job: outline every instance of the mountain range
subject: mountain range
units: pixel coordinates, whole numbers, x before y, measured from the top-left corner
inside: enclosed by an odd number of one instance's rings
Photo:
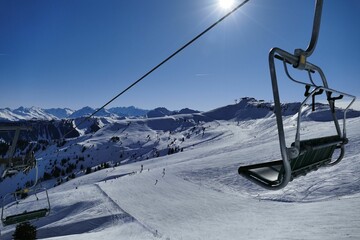
[[[69,108],[53,108],[45,109],[37,107],[32,107],[28,108],[24,107],[20,107],[16,109],[4,108],[0,109],[0,121],[12,121],[35,120],[50,120],[69,119],[73,119],[77,118],[91,115],[96,109],[87,106],[77,110],[73,110]],[[128,107],[116,107],[108,109],[103,109],[96,114],[96,116],[103,117],[129,117],[131,116],[136,117],[145,116],[149,110],[140,109],[133,106]]]
[[[0,109],[0,122],[26,121],[31,120],[50,120],[75,119],[89,116],[97,110],[87,106],[77,110],[73,110],[69,108],[55,108],[45,109],[37,107],[29,107],[31,108],[20,107],[16,109],[4,108]],[[267,102],[250,97],[243,97],[239,102],[205,112],[203,113],[206,115],[213,118],[218,118],[220,115],[223,120],[235,119],[241,120],[262,118],[273,113],[273,102]],[[164,107],[160,107],[150,110],[141,109],[133,106],[128,107],[115,107],[107,109],[102,109],[94,115],[98,117],[123,118],[132,118],[137,117],[152,118],[168,116],[180,114],[190,114],[199,113],[200,111],[185,108],[178,111],[171,111]],[[331,121],[331,114],[323,114],[324,111],[329,111],[329,108],[327,104],[317,103],[315,105],[316,111],[312,111],[312,107],[308,105],[302,109],[302,115],[310,119],[308,120],[323,121]],[[286,103],[282,104],[283,115],[286,116],[293,115],[297,113],[301,104],[298,101],[293,103]],[[360,111],[350,109],[346,112],[348,118],[356,117],[360,116]],[[344,109],[338,108],[337,112],[338,118],[342,118],[344,113]]]

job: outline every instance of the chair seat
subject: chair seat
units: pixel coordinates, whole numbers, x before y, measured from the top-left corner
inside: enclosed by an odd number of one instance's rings
[[[3,221],[4,226],[15,224],[27,221],[34,220],[40,218],[45,217],[49,211],[49,209],[43,208],[45,209],[40,209],[38,210],[26,212],[19,214],[6,217]]]
[[[321,166],[326,166],[331,162],[332,156],[336,148],[347,142],[345,140],[336,135],[337,136],[331,136],[300,141],[300,153],[297,157],[290,159],[291,173],[291,181],[295,178],[306,175],[309,172],[318,170]],[[280,185],[285,174],[283,164],[283,160],[279,160],[275,161],[239,167],[239,174],[260,185],[267,188],[271,188]],[[295,142],[291,145],[294,146]]]
[[[278,160],[278,161],[267,162],[263,163],[245,166],[240,167],[238,171],[240,175],[242,175],[247,178],[251,180],[254,179],[263,184],[271,186],[273,185],[277,185],[279,182],[279,175],[282,168],[282,160]]]

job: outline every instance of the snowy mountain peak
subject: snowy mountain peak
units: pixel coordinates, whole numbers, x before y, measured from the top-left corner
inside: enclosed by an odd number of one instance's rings
[[[53,118],[55,117],[50,114],[46,113],[46,111],[40,108],[36,107],[26,108],[21,106],[21,107],[18,108],[12,111],[13,115],[13,117],[18,118],[15,120],[28,120],[37,119],[48,120],[55,119]],[[0,110],[2,112],[3,109]]]
[[[273,113],[273,104],[265,102],[261,100],[260,101],[253,98],[247,97],[243,97],[245,98],[241,98],[239,102],[231,105],[229,105],[212,110],[203,114],[211,118],[219,120],[228,120],[232,119],[239,120],[254,119],[263,118]]]
[[[11,121],[37,120],[48,120],[71,119],[78,118],[91,115],[96,110],[88,106],[75,111],[71,109],[67,108],[54,108],[44,109],[37,107],[33,107],[27,108],[22,106],[13,110],[9,108],[0,109],[0,121],[6,122]],[[98,112],[95,116],[104,117],[121,117],[128,116],[126,117],[135,116],[145,116],[148,110],[139,109],[132,106],[133,107],[124,107],[112,108],[108,110],[104,109]]]
[[[152,110],[151,110],[147,113],[147,117],[149,118],[162,117],[172,115],[173,112],[169,110],[164,107],[158,107],[160,108],[156,108]]]
[[[145,110],[137,108],[133,106],[129,106],[131,107],[117,107],[111,108],[108,110],[109,112],[119,116],[129,117],[134,116],[144,116],[147,114],[148,110]]]
[[[72,118],[77,118],[85,116],[88,116],[92,114],[92,113],[96,110],[88,106],[87,106],[85,107],[84,107],[80,109],[75,111],[70,115],[67,117]]]
[[[62,119],[66,118],[75,112],[73,111],[75,110],[72,110],[68,108],[52,108],[48,109],[44,109],[44,111],[58,118],[58,119]]]

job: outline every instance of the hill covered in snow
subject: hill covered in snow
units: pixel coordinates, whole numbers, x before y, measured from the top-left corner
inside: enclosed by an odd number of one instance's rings
[[[238,175],[238,166],[280,159],[276,124],[272,104],[251,98],[244,98],[237,103],[205,112],[167,112],[159,108],[155,115],[138,118],[97,117],[86,121],[81,126],[77,126],[84,118],[50,121],[27,121],[35,130],[34,134],[24,133],[23,138],[35,152],[42,187],[47,187],[51,206],[50,216],[31,223],[37,226],[39,239],[118,239],[313,239],[356,239],[360,237],[359,207],[360,187],[358,176],[360,167],[358,146],[360,142],[360,114],[356,111],[348,111],[348,135],[349,141],[343,161],[334,167],[321,169],[293,181],[284,189],[273,192],[262,189]],[[314,113],[308,105],[302,113],[303,122],[301,131],[303,139],[335,134],[334,125],[329,120],[326,105],[318,104]],[[39,201],[32,195],[15,205],[9,200],[4,210],[5,216],[46,206],[45,191],[37,194]],[[32,169],[28,174],[20,173],[0,182],[0,195],[4,196],[34,180],[36,170]],[[287,145],[294,141],[298,103],[290,103],[283,106]],[[15,226],[1,228],[1,239],[10,239]],[[74,135],[63,138],[64,134],[74,128]],[[340,117],[344,110],[337,109]],[[11,138],[1,137],[7,141]]]

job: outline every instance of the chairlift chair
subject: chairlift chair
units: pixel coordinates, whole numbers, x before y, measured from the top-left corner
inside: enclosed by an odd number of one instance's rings
[[[28,189],[8,194],[3,198],[3,204],[1,212],[1,219],[3,226],[6,226],[21,223],[27,221],[37,220],[44,217],[48,216],[50,213],[50,202],[47,190],[44,188],[37,188],[39,189],[31,190]],[[31,195],[31,196],[35,195],[38,200],[37,194],[40,192],[38,191],[44,191],[46,196],[46,205],[42,208],[29,211],[27,210],[23,211],[23,212],[5,216],[4,209],[5,211],[5,202],[8,197],[12,195],[20,194],[24,192],[25,192]],[[15,200],[18,202],[15,205],[21,200]]]
[[[348,142],[346,135],[346,114],[349,108],[355,100],[354,96],[329,88],[326,78],[321,68],[307,61],[307,59],[314,51],[317,41],[319,33],[323,0],[316,0],[313,27],[311,39],[309,45],[305,51],[301,49],[296,49],[293,55],[279,48],[272,48],[269,54],[269,63],[272,86],[274,101],[274,111],[276,118],[280,148],[282,159],[275,161],[243,166],[238,169],[239,174],[251,181],[267,189],[276,190],[283,188],[291,181],[296,178],[325,166],[333,166],[341,161],[345,152],[345,146]],[[275,66],[275,59],[283,62],[286,75],[292,82],[305,85],[305,98],[298,111],[295,141],[288,147],[286,145],[281,106]],[[300,139],[301,111],[310,99],[312,102],[313,110],[315,110],[315,96],[325,94],[330,107],[332,117],[336,130],[336,135],[304,140]],[[343,129],[340,128],[339,122],[335,113],[335,101],[341,99],[345,96],[351,99],[343,114]],[[289,73],[287,65],[292,65],[295,69],[308,72],[309,82],[295,80]],[[322,85],[316,85],[311,76],[317,72],[321,79]],[[336,149],[340,149],[340,153],[336,160],[331,160]]]
[[[1,220],[4,227],[9,225],[16,224],[27,221],[36,220],[40,218],[48,216],[50,212],[51,207],[48,193],[46,188],[37,187],[38,175],[39,175],[38,170],[38,161],[36,161],[35,169],[36,169],[35,181],[31,187],[18,191],[11,193],[6,194],[3,198],[1,214]],[[7,200],[10,196],[14,196],[16,201],[15,206],[22,201],[18,199],[18,196],[25,194],[29,196],[35,196],[37,201],[38,199],[37,195],[40,191],[45,192],[46,199],[46,205],[40,209],[30,210],[31,211],[26,210],[22,212],[10,215],[5,216],[4,212],[6,205]]]
[[[3,197],[2,203],[1,216],[1,221],[4,226],[20,223],[26,221],[35,220],[49,215],[50,211],[50,202],[47,190],[44,188],[38,188],[37,185],[39,172],[38,167],[38,160],[35,159],[33,152],[31,152],[24,157],[14,157],[15,150],[16,146],[21,130],[31,130],[31,127],[15,126],[1,126],[0,131],[16,131],[11,145],[7,153],[7,158],[0,159],[0,163],[5,169],[0,177],[3,179],[9,176],[16,174],[21,171],[26,172],[35,167],[35,180],[32,186],[28,188],[12,193],[9,193]],[[6,216],[4,215],[5,205],[9,197],[13,195],[16,199],[17,204],[21,201],[17,199],[18,195],[26,194],[27,195],[35,195],[37,199],[38,191],[44,191],[46,195],[46,206],[40,209],[32,210],[30,211],[26,210],[20,213],[15,214]]]

